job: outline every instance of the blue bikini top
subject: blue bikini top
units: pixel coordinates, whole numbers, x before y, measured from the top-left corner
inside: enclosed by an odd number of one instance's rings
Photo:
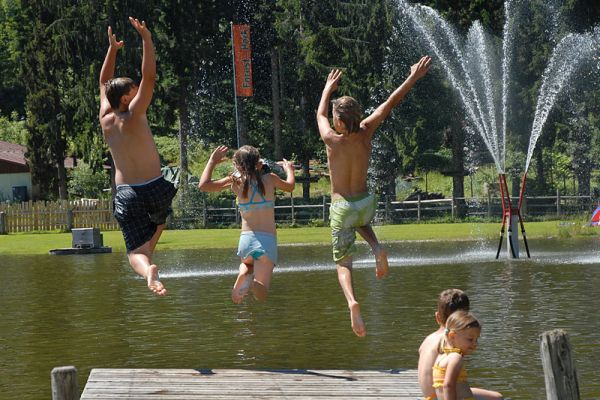
[[[271,200],[266,200],[260,192],[257,187],[256,183],[251,183],[252,191],[249,201],[245,203],[241,203],[238,198],[238,205],[240,212],[244,212],[243,213],[265,208],[274,208],[274,202]],[[256,202],[254,199],[257,194],[260,196],[261,200]]]

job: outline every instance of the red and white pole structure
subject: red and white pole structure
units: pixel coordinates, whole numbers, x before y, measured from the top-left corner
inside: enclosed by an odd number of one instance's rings
[[[519,247],[518,228],[520,224],[522,234],[528,258],[530,258],[530,254],[525,232],[524,225],[521,213],[521,209],[523,202],[526,179],[526,172],[521,183],[519,198],[517,207],[513,207],[511,199],[510,191],[508,187],[505,174],[499,174],[499,179],[501,196],[503,212],[499,246],[497,250],[496,259],[499,257],[506,228],[508,227],[507,237],[508,251],[509,258],[519,258]]]

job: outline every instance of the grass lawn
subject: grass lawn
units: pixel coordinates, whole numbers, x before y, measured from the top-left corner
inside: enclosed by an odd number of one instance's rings
[[[380,241],[438,240],[456,240],[499,239],[500,223],[428,223],[422,224],[386,225],[373,227]],[[163,233],[156,249],[161,250],[216,248],[237,248],[240,229],[199,229],[197,230],[168,230]],[[49,249],[71,247],[71,233],[45,233],[18,233],[0,236],[0,255],[9,254],[48,254]],[[600,236],[600,230],[596,228],[584,227],[579,223],[567,225],[558,221],[547,221],[543,222],[528,222],[525,226],[528,238],[585,236]],[[330,244],[330,229],[326,227],[304,227],[302,228],[278,228],[278,244]],[[125,252],[124,242],[120,231],[103,231],[104,245],[112,247],[114,252]]]

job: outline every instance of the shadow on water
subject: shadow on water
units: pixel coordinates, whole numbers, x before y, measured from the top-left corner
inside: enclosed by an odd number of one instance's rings
[[[600,398],[600,380],[595,371],[596,357],[600,348],[600,325],[595,317],[600,304],[596,295],[600,280],[596,239],[531,241],[532,259],[495,259],[495,242],[417,242],[388,244],[392,275],[381,282],[374,277],[374,265],[366,247],[360,246],[355,265],[354,283],[368,329],[367,339],[357,339],[350,330],[349,315],[338,284],[329,246],[284,246],[280,248],[281,265],[276,268],[269,301],[261,304],[250,299],[238,307],[230,302],[229,293],[239,264],[233,251],[178,251],[158,253],[158,260],[169,297],[154,298],[129,268],[123,253],[86,256],[2,256],[0,279],[4,286],[0,302],[4,322],[0,326],[0,384],[3,398],[36,399],[49,397],[51,368],[61,365],[76,365],[82,390],[91,368],[191,368],[208,371],[214,368],[246,368],[292,370],[341,369],[391,369],[416,368],[418,347],[424,336],[436,328],[433,316],[439,291],[449,287],[460,287],[470,295],[474,312],[484,324],[479,349],[467,361],[471,384],[497,390],[512,398],[540,398],[545,391],[539,352],[539,335],[547,329],[564,328],[570,333],[583,398]]]

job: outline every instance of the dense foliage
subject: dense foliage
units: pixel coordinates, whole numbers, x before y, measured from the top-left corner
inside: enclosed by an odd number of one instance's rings
[[[129,15],[145,20],[153,33],[157,54],[159,79],[149,117],[164,163],[181,166],[182,173],[199,174],[208,150],[217,144],[237,145],[232,79],[230,23],[251,24],[254,97],[239,100],[241,142],[255,144],[266,158],[292,158],[303,167],[298,174],[309,177],[309,160],[326,161],[315,122],[315,112],[326,76],[331,67],[343,68],[345,73],[338,94],[355,96],[368,113],[405,79],[411,66],[425,50],[403,30],[397,0],[147,0],[141,3],[124,0],[79,1],[55,0],[0,0],[0,139],[25,144],[34,182],[39,184],[43,198],[65,198],[82,184],[71,183],[61,161],[66,155],[83,159],[90,170],[70,175],[90,186],[94,172],[102,172],[110,160],[97,120],[99,72],[107,46],[107,25],[127,44],[118,57],[116,73],[139,79],[142,44],[126,20]],[[438,171],[453,177],[454,196],[464,196],[464,177],[490,160],[480,142],[466,133],[466,115],[440,67],[434,67],[383,125],[376,138],[370,175],[376,192],[394,195],[396,177]],[[600,187],[594,176],[600,142],[599,60],[589,60],[551,113],[534,155],[529,191],[540,195],[566,186],[566,180],[576,181],[577,194],[589,194]],[[600,20],[600,3],[594,0],[534,1],[512,0],[522,7],[527,3],[517,35],[512,96],[510,149],[513,158],[522,161],[541,78],[553,44],[568,32],[590,31]],[[476,19],[499,42],[504,24],[504,2],[499,0],[419,1],[441,13],[463,35]],[[304,197],[310,197],[310,179],[301,179]],[[77,189],[77,194],[90,194],[89,190]]]

